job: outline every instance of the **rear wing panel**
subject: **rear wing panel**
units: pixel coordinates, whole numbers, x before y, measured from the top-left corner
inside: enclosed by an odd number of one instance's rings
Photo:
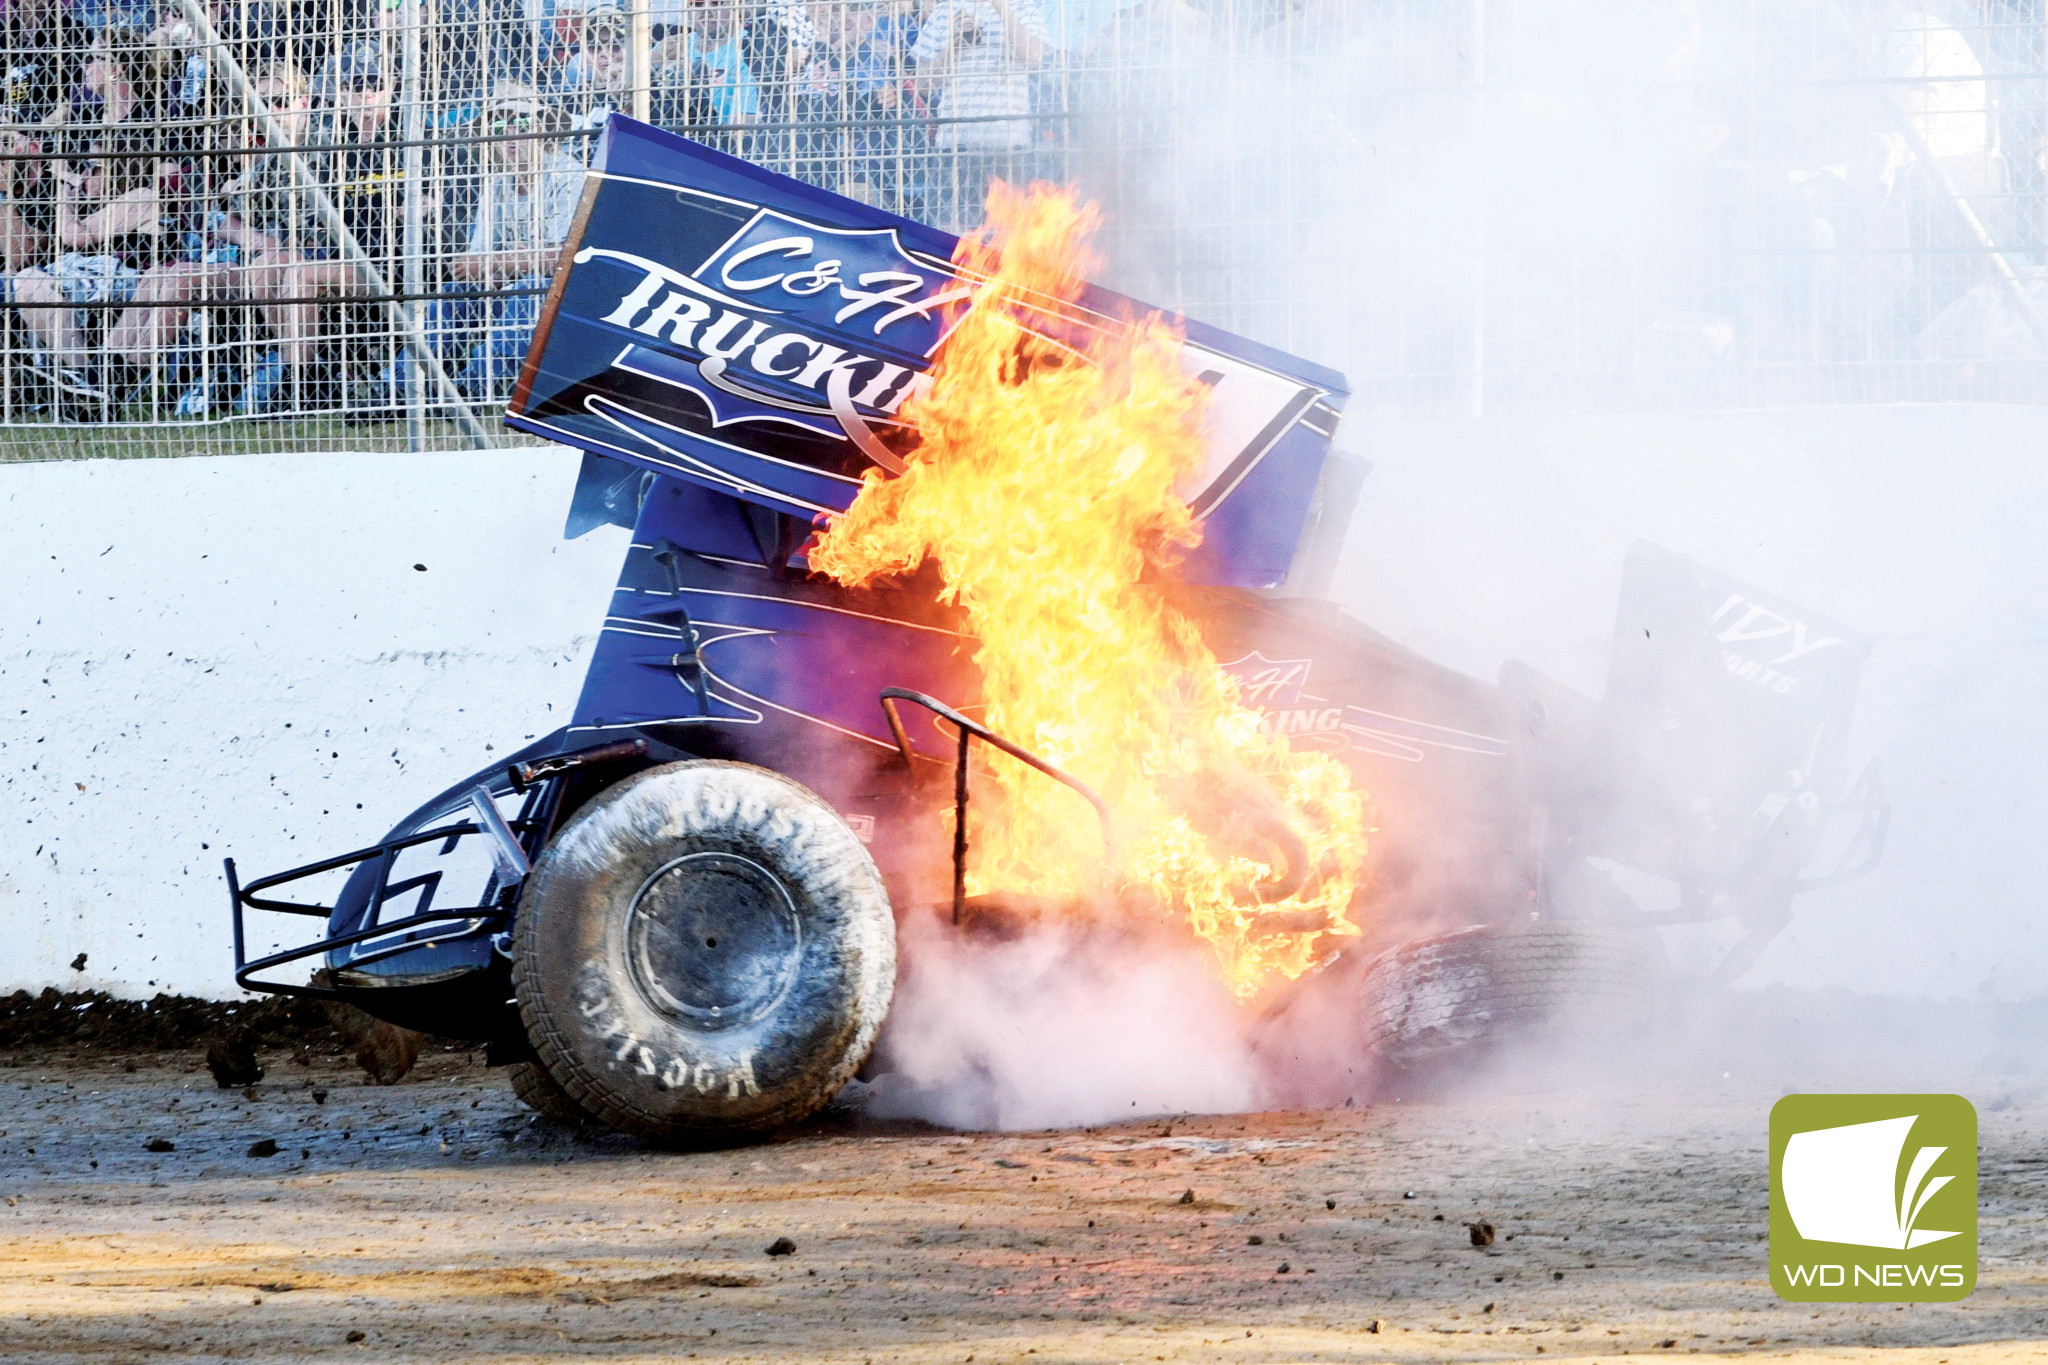
[[[513,427],[811,521],[845,510],[869,468],[892,470],[900,405],[915,389],[967,297],[969,283],[951,263],[955,237],[718,153],[679,136],[614,115],[607,126],[506,420]],[[1347,392],[1341,374],[1189,320],[1184,363],[1212,387],[1207,461],[1185,494],[1205,523],[1205,541],[1186,566],[1194,582],[1270,587],[1286,577]],[[1088,328],[1115,328],[1151,309],[1092,286],[1076,306],[1034,315],[1030,324],[1057,340]]]

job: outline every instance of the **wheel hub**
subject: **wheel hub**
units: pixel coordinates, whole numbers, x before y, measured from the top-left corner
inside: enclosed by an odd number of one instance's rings
[[[660,868],[642,885],[625,920],[626,954],[631,973],[643,997],[654,1008],[699,1030],[719,1030],[747,1024],[770,1012],[788,992],[800,965],[802,938],[795,906],[785,886],[766,868],[746,857],[726,852],[696,852],[679,857]]]

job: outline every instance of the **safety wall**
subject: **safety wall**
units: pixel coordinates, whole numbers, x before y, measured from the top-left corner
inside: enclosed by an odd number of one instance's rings
[[[235,457],[0,466],[0,985],[225,994],[232,986],[223,854],[256,874],[362,846],[421,800],[557,724],[573,701],[626,537],[610,527],[573,542],[559,537],[577,458],[553,449],[465,454]],[[2024,997],[2048,992],[2048,932],[2037,916],[2048,802],[2048,539],[2038,527],[2048,496],[2048,413],[2015,407],[1924,406],[1713,415],[1348,422],[1341,443],[1372,460],[1336,589],[1363,621],[1481,678],[1517,657],[1594,696],[1600,692],[1624,553],[1641,536],[1877,635],[1851,741],[1852,761],[1879,755],[1896,813],[1884,866],[1864,881],[1802,899],[1796,922],[1741,984],[1802,983],[1900,995]],[[1712,950],[1674,939],[1674,955]]]
[[[162,990],[216,996],[232,993],[230,924],[221,858],[256,876],[372,843],[418,802],[561,723],[573,703],[627,536],[611,527],[570,542],[560,536],[579,457],[551,448],[422,455],[284,455],[0,466],[0,702],[0,991],[48,985],[146,995]]]

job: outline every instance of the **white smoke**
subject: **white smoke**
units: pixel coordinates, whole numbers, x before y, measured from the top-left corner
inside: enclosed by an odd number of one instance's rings
[[[1254,1106],[1257,1075],[1245,1031],[1247,1019],[1221,983],[1212,961],[1195,945],[1123,938],[1077,925],[1049,925],[1005,941],[963,936],[941,917],[915,913],[901,920],[899,985],[880,1047],[887,1067],[868,1104],[873,1117],[918,1118],[954,1128],[1011,1130],[1090,1125],[1162,1114],[1236,1112]]]
[[[1338,444],[1373,462],[1332,593],[1362,622],[1483,683],[1518,658],[1591,698],[1602,694],[1625,553],[1643,538],[1877,636],[1849,740],[1849,770],[1880,757],[1895,813],[1885,860],[1869,878],[1799,897],[1791,925],[1728,991],[1698,985],[1740,928],[1731,921],[1658,933],[1670,993],[1645,1018],[1633,1064],[1667,1077],[1765,1070],[1783,1085],[1925,1081],[2023,1054],[2042,1030],[2048,966],[2037,902],[2048,757],[2048,542],[2033,532],[2048,421],[2039,406],[1913,404],[1952,391],[1886,376],[1879,353],[1920,361],[1938,311],[1924,261],[1881,249],[1909,201],[1909,80],[1964,49],[1993,72],[2025,33],[1991,33],[1976,7],[1930,3],[1641,4],[1623,0],[1424,6],[1213,2],[1141,4],[1095,42],[1094,59],[1121,72],[1087,104],[1159,112],[1101,120],[1079,183],[1108,210],[1106,285],[1346,371],[1355,389]],[[908,932],[885,1109],[963,1126],[1011,1127],[1369,1096],[1341,991],[1322,996],[1278,1046],[1193,957],[1101,950],[1098,941],[1054,934],[999,944],[964,942],[924,925]],[[2048,83],[2037,57],[2030,72],[1997,86],[1998,118],[1963,131],[2025,182],[2018,133]],[[1871,1040],[1897,1000],[1964,998],[1975,1012],[1907,1049]],[[1624,873],[1620,882],[1647,909],[1676,904],[1675,887]],[[1849,388],[1810,386],[1825,364],[1861,367]],[[1952,226],[1922,180],[1920,209],[1938,232]],[[1951,126],[1923,119],[1916,130],[1940,156]],[[1431,831],[1387,826],[1374,837],[1426,845]],[[1775,355],[1788,388],[1758,382]],[[1985,84],[1952,81],[1938,89],[1981,97]],[[1897,33],[1937,35],[1904,53]]]

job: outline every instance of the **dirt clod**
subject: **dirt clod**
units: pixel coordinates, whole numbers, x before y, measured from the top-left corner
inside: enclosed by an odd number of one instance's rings
[[[80,952],[72,961],[70,965],[74,971],[84,971],[88,958],[86,952]]]
[[[1326,1210],[1334,1210],[1336,1206],[1336,1202],[1333,1198],[1325,1200],[1325,1204]]]
[[[379,1085],[393,1085],[414,1067],[418,1056],[420,1035],[377,1019],[359,1041],[354,1054],[358,1063],[372,1080]]]
[[[1383,1334],[1386,1330],[1387,1325],[1384,1319],[1374,1318],[1367,1324],[1366,1331],[1371,1334]]]
[[[373,1082],[380,1085],[393,1085],[411,1070],[417,1061],[422,1035],[379,1020],[357,1007],[338,1000],[325,1000],[320,1004],[325,1017],[331,1027],[352,1050],[356,1061]],[[312,975],[312,984],[329,987],[335,983],[326,968]]]
[[[1193,1190],[1189,1188],[1180,1196],[1177,1202],[1182,1205],[1193,1205],[1196,1201],[1196,1197]]]
[[[144,1145],[145,1150],[154,1153],[167,1153],[175,1150],[175,1144],[170,1140],[159,1137],[152,1137]]]
[[[1483,1220],[1466,1224],[1469,1233],[1471,1245],[1477,1249],[1493,1245],[1496,1239],[1496,1231],[1494,1225],[1489,1221]]]
[[[1248,1237],[1247,1244],[1253,1246],[1259,1246],[1264,1244],[1264,1239],[1261,1235],[1253,1234]]]
[[[348,1331],[345,1337],[345,1342],[352,1344],[363,1342],[366,1338],[366,1333],[359,1329]]]
[[[280,1149],[275,1139],[265,1138],[252,1143],[246,1150],[246,1155],[251,1158],[268,1158],[276,1155]]]
[[[253,1033],[246,1025],[229,1023],[208,1038],[205,1051],[205,1062],[218,1087],[223,1090],[249,1087],[262,1079],[264,1071],[257,1058]]]
[[[1288,1274],[1291,1270],[1291,1263],[1282,1261],[1279,1265],[1276,1272],[1278,1274]]]
[[[766,1255],[773,1257],[787,1256],[793,1254],[796,1249],[795,1243],[785,1236],[777,1238],[764,1249]]]

